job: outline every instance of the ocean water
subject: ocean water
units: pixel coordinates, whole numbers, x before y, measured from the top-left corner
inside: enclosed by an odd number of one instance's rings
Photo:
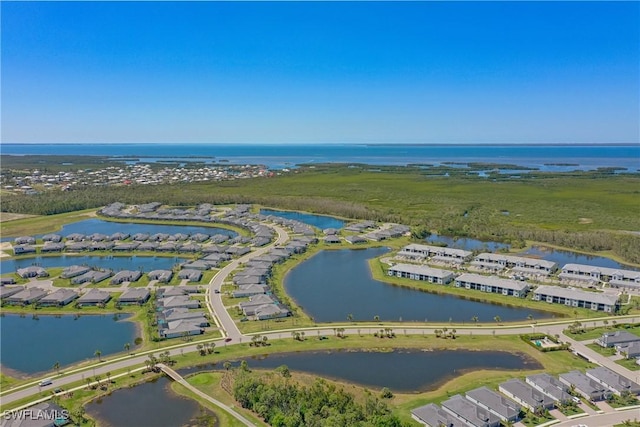
[[[1,154],[22,155],[87,155],[112,157],[139,158],[147,162],[172,160],[203,161],[208,163],[227,162],[233,164],[263,164],[271,168],[280,169],[304,163],[324,163],[328,162],[359,163],[374,165],[392,165],[423,164],[438,165],[448,162],[476,162],[510,164],[550,171],[592,170],[601,167],[620,167],[635,172],[640,170],[640,144],[624,145],[543,145],[539,144],[523,145],[506,144],[496,145],[479,144],[475,145],[443,144],[417,145],[393,144],[195,144],[158,144],[142,143],[120,144],[1,144]]]

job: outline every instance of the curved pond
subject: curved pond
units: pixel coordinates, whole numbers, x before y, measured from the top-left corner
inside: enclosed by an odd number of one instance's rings
[[[158,269],[170,269],[176,264],[186,261],[186,258],[174,257],[146,256],[81,256],[61,255],[59,256],[48,256],[44,257],[40,256],[25,258],[0,261],[0,269],[2,273],[13,272],[20,268],[24,268],[35,265],[45,268],[60,267],[65,267],[73,265],[87,265],[93,267],[109,269],[116,271],[123,270],[140,270],[147,272]]]
[[[129,343],[134,348],[134,341],[138,334],[136,323],[125,320],[128,316],[123,314],[91,315],[84,315],[77,317],[73,315],[38,315],[36,320],[32,314],[25,314],[25,318],[17,314],[4,314],[0,321],[0,334],[2,338],[0,349],[0,358],[3,368],[29,374],[52,370],[54,363],[59,362],[63,366],[95,357],[95,351],[100,349],[102,357],[123,351],[125,343]]]
[[[94,400],[85,406],[88,415],[98,420],[100,426],[129,427],[186,426],[204,425],[217,427],[219,422],[215,414],[202,408],[196,401],[175,394],[170,388],[171,381],[164,376],[157,379],[129,388],[119,389],[105,397]],[[204,416],[208,418],[209,423],[203,424],[196,422]]]
[[[73,233],[88,234],[99,233],[109,235],[119,232],[132,234],[139,233],[145,233],[152,234],[161,233],[174,234],[179,233],[192,234],[201,233],[210,235],[219,234],[227,235],[233,237],[239,235],[235,232],[224,228],[184,225],[172,225],[137,223],[126,223],[107,221],[99,219],[89,219],[63,225],[63,229],[53,232],[62,236],[66,236]],[[16,237],[5,237],[1,241],[11,241]],[[37,238],[49,233],[33,235]]]
[[[250,368],[272,369],[285,364],[290,370],[299,371],[337,380],[377,388],[387,387],[397,392],[423,392],[435,389],[443,383],[466,372],[484,369],[491,370],[518,370],[541,369],[542,367],[537,361],[525,355],[496,351],[445,350],[429,351],[418,349],[397,349],[388,352],[352,351],[336,351],[289,353],[271,355],[246,359]],[[212,369],[222,369],[222,364],[195,367],[181,370],[182,375]],[[239,365],[240,361],[235,361],[231,364]]]
[[[344,227],[345,222],[339,219],[328,216],[311,214],[291,211],[282,211],[267,209],[261,209],[259,214],[266,215],[271,215],[298,221],[321,229],[333,228],[340,229]]]
[[[469,300],[449,295],[438,295],[392,285],[372,279],[368,263],[369,259],[380,256],[387,252],[388,248],[371,248],[358,250],[329,250],[321,251],[291,270],[284,279],[284,286],[288,294],[317,322],[346,321],[348,314],[353,314],[354,320],[363,320],[370,321],[376,316],[385,321],[423,321],[442,322],[451,320],[455,322],[470,322],[472,317],[477,316],[480,322],[493,322],[494,317],[498,316],[504,321],[525,320],[531,313],[536,319],[552,317],[550,313],[546,312]],[[482,295],[470,291],[470,297]]]

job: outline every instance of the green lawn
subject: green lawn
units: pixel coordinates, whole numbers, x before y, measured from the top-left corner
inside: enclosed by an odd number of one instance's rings
[[[578,341],[585,341],[600,338],[605,333],[615,332],[617,330],[624,330],[630,333],[640,336],[640,324],[631,325],[622,323],[618,324],[617,321],[614,326],[614,321],[609,321],[610,326],[602,327],[593,327],[589,328],[589,321],[581,322],[586,329],[584,333],[573,333],[568,329],[562,332],[566,335]]]

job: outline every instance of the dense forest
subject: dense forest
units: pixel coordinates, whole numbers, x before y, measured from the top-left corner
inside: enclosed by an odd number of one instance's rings
[[[289,370],[284,366],[277,369],[278,373],[261,374],[249,371],[246,367],[236,369],[234,375],[233,396],[241,405],[257,414],[270,425],[278,427],[295,427],[299,426],[312,427],[363,427],[367,426],[386,427],[402,427],[408,425],[395,416],[381,399],[368,392],[362,403],[357,402],[354,396],[320,378],[316,379],[311,386],[302,385],[290,380]]]
[[[640,263],[640,177],[635,175],[602,177],[585,175],[493,182],[483,179],[428,177],[419,174],[386,172],[380,173],[336,168],[322,171],[306,170],[291,176],[206,183],[185,183],[173,185],[141,186],[112,186],[79,188],[70,192],[48,191],[33,196],[3,195],[1,210],[7,212],[46,215],[100,207],[116,201],[133,204],[155,201],[178,206],[192,206],[199,203],[225,204],[232,203],[255,203],[275,208],[306,211],[349,218],[404,223],[413,227],[417,236],[433,232],[447,235],[510,243],[516,247],[523,246],[526,239],[586,251],[610,251],[628,262]]]

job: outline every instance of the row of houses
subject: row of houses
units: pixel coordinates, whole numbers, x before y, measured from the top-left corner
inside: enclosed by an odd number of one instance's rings
[[[472,273],[464,273],[456,277],[453,272],[421,265],[399,263],[388,268],[388,275],[398,277],[430,282],[445,285],[453,281],[456,287],[522,298],[526,296],[530,289],[530,285],[526,282],[492,276],[488,276]],[[615,312],[619,305],[618,296],[612,294],[591,292],[579,289],[540,285],[533,290],[533,300],[559,304],[580,308],[585,308],[596,311]]]
[[[192,298],[192,294],[200,292],[198,288],[183,286],[173,287],[162,288],[158,290],[156,303],[157,311],[156,318],[159,336],[167,339],[202,334],[209,325],[209,320],[203,310],[199,310],[201,305],[199,300]]]
[[[32,287],[26,288],[22,286],[15,287],[4,287],[0,288],[0,299],[3,304],[14,305],[26,305],[35,304],[39,306],[62,307],[67,305],[75,301],[78,306],[95,306],[108,303],[112,297],[110,293],[99,289],[90,289],[82,295],[74,290],[62,288],[50,292],[44,289],[37,287]],[[142,288],[132,288],[127,290],[118,297],[117,302],[124,305],[131,304],[143,304],[149,300],[150,296],[149,290]]]
[[[462,395],[456,395],[443,402],[440,406],[433,404],[424,405],[411,411],[414,419],[428,426],[435,427],[447,426],[456,427],[498,427],[502,424],[516,423],[522,416],[524,408],[537,414],[577,399],[569,393],[572,391],[591,401],[597,401],[609,398],[613,394],[620,395],[624,393],[640,394],[640,385],[604,367],[598,367],[584,372],[576,371],[562,374],[557,378],[546,373],[537,374],[526,377],[524,381],[517,379],[512,379],[500,384],[498,388],[499,393],[486,387],[477,388]]]
[[[589,284],[597,284],[601,282],[608,283],[611,287],[624,288],[640,289],[640,271],[591,266],[587,265],[570,263],[565,265],[559,275],[559,279],[583,282]]]

